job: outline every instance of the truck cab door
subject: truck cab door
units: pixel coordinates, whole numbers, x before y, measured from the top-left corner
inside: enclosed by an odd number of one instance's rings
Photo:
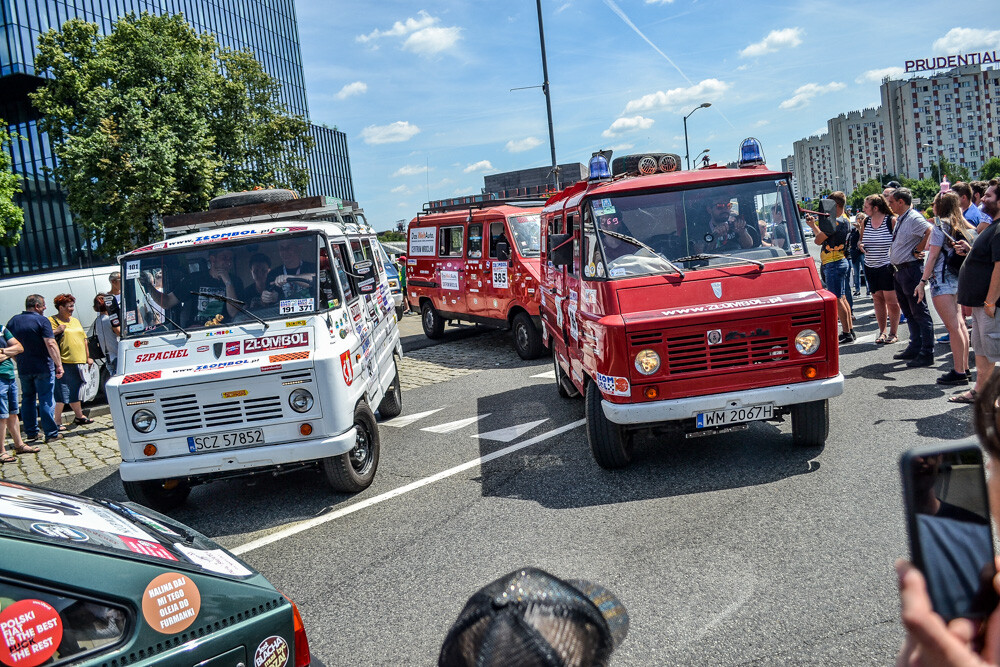
[[[484,252],[484,222],[480,220],[475,222],[469,222],[467,226],[467,257],[465,265],[466,269],[465,277],[467,282],[467,310],[471,316],[489,317],[489,302],[486,294],[491,276],[486,275],[490,272],[486,267],[488,258]]]
[[[465,226],[460,224],[439,227],[438,262],[436,273],[436,279],[438,283],[441,302],[439,309],[447,312],[462,313],[466,312],[466,300],[467,290],[466,267],[464,254]]]
[[[500,249],[504,243],[509,250],[511,245],[503,219],[489,221],[489,258],[484,285],[488,286],[488,290],[485,295],[487,299],[487,313],[490,318],[503,319],[505,315],[510,291],[511,262],[510,257],[502,258]]]
[[[565,233],[571,238],[572,250],[572,261],[563,268],[563,285],[564,297],[561,302],[564,324],[563,328],[565,333],[569,355],[571,370],[581,371],[582,358],[579,311],[580,303],[581,267],[579,214],[575,211],[568,211],[566,215]]]

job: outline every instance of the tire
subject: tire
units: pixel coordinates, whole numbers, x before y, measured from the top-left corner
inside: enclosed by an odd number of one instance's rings
[[[791,414],[793,442],[796,447],[822,447],[826,442],[829,431],[829,415],[828,400],[823,400],[791,405]]]
[[[190,485],[187,481],[178,479],[159,479],[161,480],[122,481],[126,496],[132,501],[159,511],[171,510],[183,504],[188,497],[191,489]]]
[[[514,337],[514,347],[519,356],[525,360],[531,360],[540,357],[544,349],[541,334],[528,314],[520,311],[513,319],[512,326]]]
[[[390,419],[399,415],[402,410],[402,400],[398,369],[394,359],[394,364],[395,372],[393,381],[379,405],[378,410],[379,416],[383,419]]]
[[[555,380],[559,395],[564,398],[571,398],[579,396],[579,392],[574,389],[571,394],[566,385],[571,383],[567,377],[563,373],[559,364],[558,359],[555,353],[553,353],[553,357]]]
[[[380,444],[377,426],[374,415],[368,405],[362,401],[356,407],[354,417],[354,425],[357,430],[355,448],[341,455],[323,459],[322,466],[328,482],[334,491],[341,493],[357,493],[369,487],[374,479],[378,465],[380,453]]]
[[[286,201],[298,198],[298,194],[292,190],[284,189],[267,189],[224,194],[214,198],[209,203],[209,210],[225,209],[245,205]]]
[[[587,435],[593,457],[599,466],[606,469],[617,469],[626,467],[631,461],[633,446],[633,435],[624,428],[608,420],[604,414],[601,404],[602,396],[595,382],[588,382],[586,389],[585,412],[587,427]]]
[[[430,301],[425,301],[421,307],[421,319],[424,332],[427,338],[432,339],[439,339],[443,334],[445,322],[436,311]]]

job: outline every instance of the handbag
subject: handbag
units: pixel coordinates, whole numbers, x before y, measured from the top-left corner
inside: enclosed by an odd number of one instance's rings
[[[965,255],[961,255],[954,250],[954,243],[946,240],[946,244],[949,249],[946,253],[945,260],[945,265],[953,274],[958,275],[966,257]],[[971,245],[966,232],[959,232],[955,235],[961,237],[955,240],[963,240]]]
[[[100,342],[100,338],[96,331],[97,321],[96,319],[91,326],[89,334],[87,339],[88,355],[92,360],[103,359],[106,356]]]

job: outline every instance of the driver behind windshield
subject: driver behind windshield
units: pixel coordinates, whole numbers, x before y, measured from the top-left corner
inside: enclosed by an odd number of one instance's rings
[[[759,233],[755,225],[748,225],[743,215],[732,212],[732,202],[730,198],[722,196],[708,198],[705,208],[707,215],[707,221],[704,226],[697,227],[690,234],[693,254],[714,253],[755,247],[761,245]]]
[[[204,270],[199,263],[194,263],[189,266],[189,273],[169,292],[162,292],[155,287],[147,272],[140,273],[140,280],[147,293],[155,303],[167,310],[183,303],[181,326],[216,326],[229,319],[235,317],[239,310],[233,305],[204,294],[215,294],[238,300],[242,289],[242,283],[233,271],[233,250],[226,248],[216,248],[208,251],[208,271]],[[199,296],[191,292],[203,294]]]
[[[268,274],[268,283],[272,283],[277,287],[282,299],[305,298],[312,295],[311,285],[315,279],[317,269],[314,263],[302,260],[302,245],[291,239],[285,239],[278,242],[278,251],[282,264],[271,270]],[[289,280],[290,277],[296,277],[302,280]]]
[[[274,304],[279,297],[275,287],[269,283],[268,276],[271,269],[271,260],[265,253],[256,253],[250,259],[250,274],[253,281],[241,291],[240,298],[244,303],[246,308],[252,311],[263,306]]]

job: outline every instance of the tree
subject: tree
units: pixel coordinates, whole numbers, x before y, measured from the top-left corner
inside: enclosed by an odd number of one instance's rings
[[[988,181],[994,178],[1000,177],[1000,158],[996,157],[991,157],[985,162],[980,170],[979,175],[980,180]]]
[[[868,196],[874,194],[882,194],[884,187],[879,179],[874,178],[860,184],[848,197],[848,205],[857,211],[862,209],[864,199]]]
[[[944,158],[940,158],[939,160],[932,163],[930,178],[935,182],[940,183],[942,170],[951,183],[962,181],[967,182],[971,180],[970,173],[966,167],[959,165]]]
[[[78,222],[110,253],[121,252],[159,237],[162,215],[204,210],[212,197],[222,192],[260,187],[285,187],[304,191],[309,179],[304,158],[313,145],[306,120],[289,114],[278,100],[279,87],[250,53],[223,48],[210,33],[197,34],[181,15],[159,16],[144,13],[122,17],[105,37],[98,36],[98,26],[76,18],[40,36],[36,67],[52,78],[30,97],[42,115],[41,128],[48,133],[58,162],[55,171]]]
[[[0,118],[0,245],[12,247],[19,242],[21,229],[24,221],[22,209],[14,204],[14,196],[22,192],[21,183],[21,176],[12,172],[12,161],[8,151],[8,146],[12,140],[6,129],[6,122]]]

